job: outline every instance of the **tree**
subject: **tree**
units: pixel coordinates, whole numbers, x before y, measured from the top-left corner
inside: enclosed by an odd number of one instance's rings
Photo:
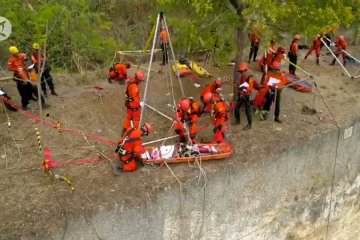
[[[208,39],[213,37],[202,33],[209,31],[201,22],[210,22],[215,18],[219,18],[216,23],[212,24],[215,29],[219,29],[224,22],[226,22],[226,28],[223,33],[219,34],[220,38],[235,33],[235,37],[232,43],[236,42],[236,48],[223,48],[224,51],[228,51],[226,55],[233,55],[235,50],[235,61],[237,65],[243,58],[246,39],[246,32],[251,30],[252,25],[256,22],[260,26],[262,35],[263,43],[268,44],[265,39],[276,38],[278,43],[283,44],[290,40],[283,41],[284,37],[298,33],[312,37],[336,25],[340,25],[341,27],[348,28],[355,24],[359,18],[360,0],[286,0],[232,0],[222,1],[200,0],[187,1],[186,5],[184,1],[168,0],[158,0],[159,5],[164,7],[171,12],[187,12],[187,17],[178,19],[177,24],[185,29],[180,38],[188,44],[195,47],[200,45],[195,34],[200,34],[205,44],[212,44],[214,42]],[[237,72],[234,70],[234,79],[236,79]],[[227,14],[221,14],[228,9]],[[182,37],[187,34],[192,37]],[[211,48],[211,45],[205,46]],[[202,29],[205,31],[198,31]]]

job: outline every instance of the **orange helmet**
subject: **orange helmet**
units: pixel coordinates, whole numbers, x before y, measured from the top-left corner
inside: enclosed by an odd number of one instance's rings
[[[285,49],[282,47],[278,47],[277,49],[277,53],[285,54],[283,53],[285,53]]]
[[[299,40],[301,38],[299,34],[295,34],[293,38],[296,40]]]
[[[138,70],[137,72],[136,70],[135,77],[138,81],[144,81],[145,79],[144,72],[140,70]]]
[[[222,114],[226,112],[226,109],[224,105],[225,105],[224,102],[218,102],[215,106],[215,111],[218,113]]]
[[[194,101],[191,105],[192,110],[194,113],[199,112],[201,108],[199,102],[198,101]]]
[[[217,78],[214,82],[216,86],[220,88],[222,85],[222,80],[219,78]]]
[[[272,63],[271,68],[275,70],[280,70],[280,63],[276,61]]]
[[[179,108],[183,111],[187,112],[190,108],[191,103],[190,100],[191,99],[185,98],[183,99],[179,102]]]
[[[343,35],[339,35],[338,39],[341,41],[344,41],[344,36]]]
[[[238,72],[242,72],[248,70],[248,64],[246,63],[242,63],[239,65]]]
[[[210,102],[213,98],[213,94],[210,92],[206,92],[202,97],[202,99],[201,99],[204,104],[205,102],[205,104]]]
[[[153,132],[153,128],[151,124],[149,123],[144,123],[142,126],[142,130],[144,131],[144,135],[148,135],[152,133]]]
[[[20,53],[18,56],[21,61],[26,61],[27,59],[27,55],[24,53]]]

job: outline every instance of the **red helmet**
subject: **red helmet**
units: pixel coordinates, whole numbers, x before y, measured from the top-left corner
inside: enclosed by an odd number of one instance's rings
[[[144,72],[140,70],[138,70],[137,72],[136,70],[135,77],[137,79],[139,80],[137,81],[144,81],[145,79]]]
[[[344,36],[343,35],[339,35],[338,39],[341,41],[345,40],[344,39]]]
[[[21,61],[26,61],[27,59],[27,55],[24,53],[20,53],[18,56]]]
[[[277,53],[285,54],[283,53],[285,53],[285,49],[282,47],[278,47],[277,49]]]
[[[280,70],[280,63],[276,61],[272,63],[271,68],[275,70]]]
[[[202,102],[206,104],[207,103],[208,103],[212,100],[213,96],[214,95],[210,92],[206,92],[202,97]]]
[[[113,78],[117,77],[117,73],[114,71],[110,71],[108,74],[110,78],[115,79]]]
[[[297,40],[299,40],[301,38],[299,34],[295,34],[293,38]]]
[[[185,98],[181,100],[179,104],[179,108],[183,111],[187,112],[190,108],[191,103],[190,100],[191,99]]]
[[[242,63],[239,65],[238,72],[240,72],[248,70],[248,64],[246,63]]]
[[[144,123],[142,126],[142,130],[144,131],[144,135],[148,135],[152,133],[153,132],[153,128],[151,124],[149,123]]]
[[[222,80],[219,78],[217,78],[214,82],[216,86],[220,88],[222,85]]]
[[[224,105],[225,105],[224,102],[218,102],[215,106],[215,110],[216,112],[221,114],[224,113],[225,113],[226,109]]]
[[[131,63],[129,62],[128,62],[123,63],[125,64],[127,68],[130,68],[131,67]]]

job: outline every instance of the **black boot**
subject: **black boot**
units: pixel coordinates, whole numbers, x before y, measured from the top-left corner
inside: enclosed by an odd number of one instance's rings
[[[58,95],[53,88],[51,91],[51,95],[58,96]]]
[[[251,124],[247,124],[243,129],[244,131],[249,130],[252,128]]]
[[[317,65],[319,65],[319,59],[317,59],[316,62]]]
[[[335,65],[336,60],[335,59],[332,61],[333,62],[329,64],[331,65]]]

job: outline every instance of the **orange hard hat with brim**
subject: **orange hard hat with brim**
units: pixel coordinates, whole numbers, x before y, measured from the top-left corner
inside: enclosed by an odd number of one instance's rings
[[[299,34],[295,34],[293,38],[297,40],[299,40],[301,38]]]
[[[242,63],[239,65],[238,72],[240,72],[248,70],[248,64],[246,63]]]

